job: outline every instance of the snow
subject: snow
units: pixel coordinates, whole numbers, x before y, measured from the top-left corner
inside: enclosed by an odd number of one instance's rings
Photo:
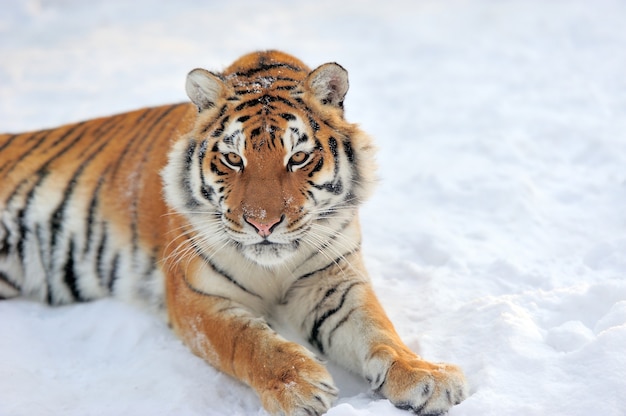
[[[406,344],[428,359],[461,364],[471,384],[471,397],[450,411],[450,416],[520,415],[619,416],[626,414],[626,160],[626,3],[618,0],[544,0],[297,1],[157,1],[0,0],[0,131],[30,130],[146,106],[185,100],[185,74],[195,66],[219,70],[245,52],[275,47],[294,54],[313,67],[334,60],[350,72],[350,90],[346,100],[347,116],[375,137],[379,146],[380,186],[362,212],[366,260],[378,294]],[[0,301],[0,415],[265,415],[253,391],[196,359],[156,317],[110,299],[54,309],[24,300]],[[406,415],[367,391],[366,384],[333,366],[332,370],[342,392],[331,416]]]

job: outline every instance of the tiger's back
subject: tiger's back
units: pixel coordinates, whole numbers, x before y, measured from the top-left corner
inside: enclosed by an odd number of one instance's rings
[[[35,132],[0,136],[0,219],[0,296],[6,298],[21,294],[54,304],[88,300],[118,293],[135,301],[158,307],[162,302],[163,283],[156,262],[164,240],[163,216],[166,210],[161,194],[162,184],[158,173],[167,160],[167,152],[174,137],[192,125],[195,112],[193,105],[179,104],[146,109]]]

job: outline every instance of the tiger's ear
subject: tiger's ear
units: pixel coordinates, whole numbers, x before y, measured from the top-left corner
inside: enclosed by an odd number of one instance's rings
[[[223,94],[226,88],[225,84],[215,75],[204,69],[198,68],[193,70],[187,75],[186,84],[186,93],[193,103],[197,106],[199,111],[201,111],[215,106],[217,101]]]
[[[348,73],[343,67],[336,63],[327,63],[320,66],[310,73],[306,80],[306,84],[309,89],[320,102],[325,105],[330,105],[339,108],[343,108],[343,104],[344,98],[349,88]]]

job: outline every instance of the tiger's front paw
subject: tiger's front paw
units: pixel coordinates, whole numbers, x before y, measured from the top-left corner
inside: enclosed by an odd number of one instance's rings
[[[373,360],[370,367],[374,376],[371,381],[372,387],[399,408],[412,411],[416,414],[422,416],[440,415],[444,414],[453,406],[463,401],[468,395],[468,386],[464,375],[460,368],[454,365],[441,363],[432,363],[413,357],[408,359],[397,357],[392,360]]]
[[[272,372],[272,377],[266,380],[259,392],[264,408],[273,415],[302,416],[322,415],[329,409],[337,397],[338,391],[333,382],[331,375],[319,361],[311,355],[303,355],[299,354],[286,360],[273,364],[277,367]]]

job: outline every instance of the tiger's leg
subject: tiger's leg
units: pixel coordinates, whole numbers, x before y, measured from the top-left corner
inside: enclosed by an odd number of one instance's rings
[[[319,415],[327,411],[336,397],[337,391],[327,370],[312,353],[300,345],[287,341],[270,328],[264,320],[230,299],[204,294],[190,287],[182,276],[169,275],[168,280],[168,312],[174,331],[193,352],[220,370],[240,380],[255,389],[265,409],[272,414],[299,415]]]
[[[452,406],[459,403],[467,397],[467,383],[461,370],[454,365],[428,362],[414,353],[402,342],[378,301],[369,282],[361,277],[351,277],[347,271],[335,266],[333,270],[325,270],[321,276],[310,276],[297,282],[292,288],[286,300],[288,312],[294,326],[300,327],[311,343],[337,363],[361,375],[369,382],[372,389],[387,398],[397,407],[410,410],[420,415],[430,415],[443,414]]]

